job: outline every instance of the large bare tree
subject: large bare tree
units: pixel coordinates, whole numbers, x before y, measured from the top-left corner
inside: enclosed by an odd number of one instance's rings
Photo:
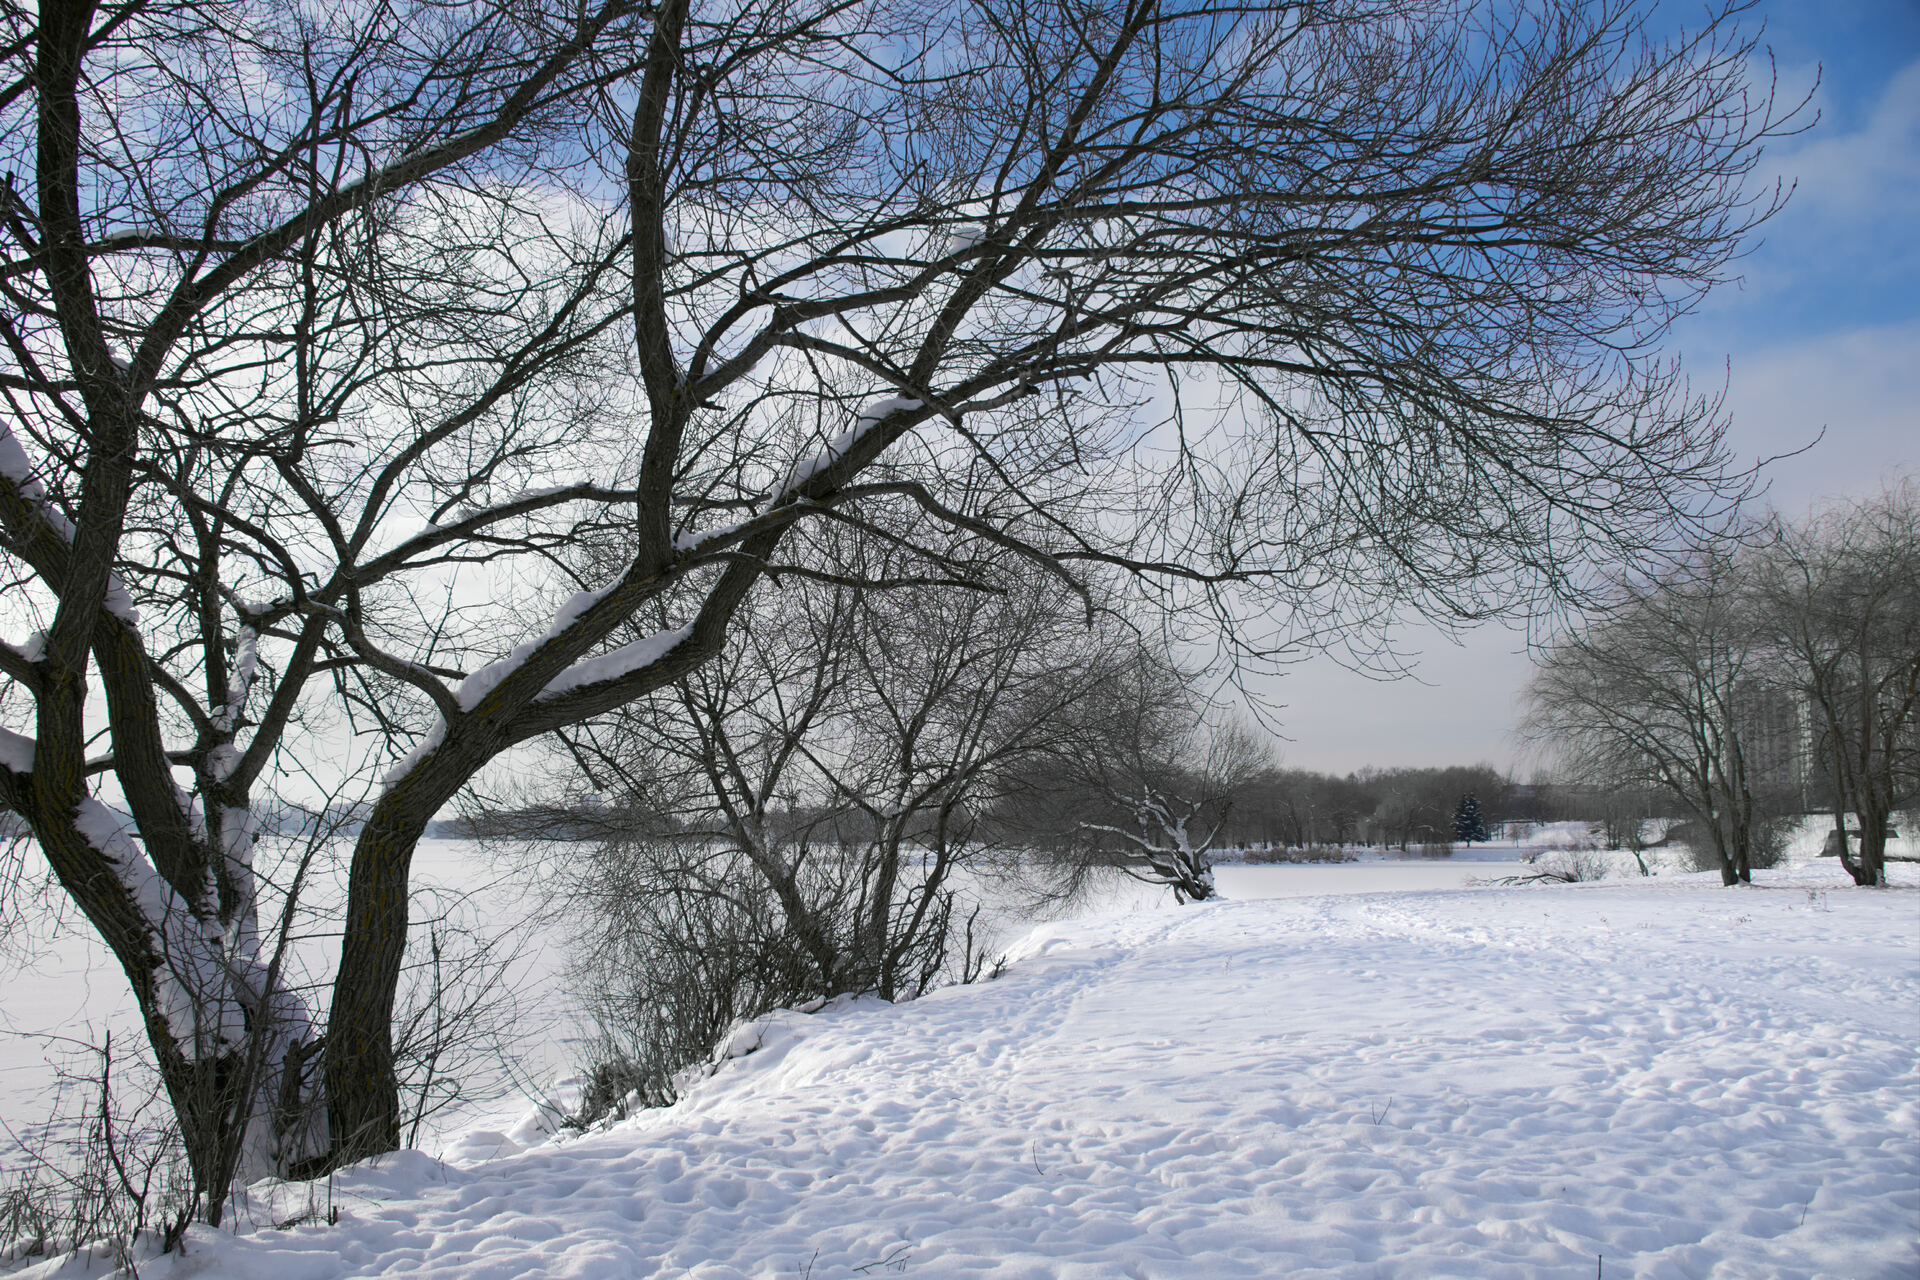
[[[430,817],[501,752],[658,691],[721,651],[736,610],[767,574],[810,571],[788,531],[824,519],[885,538],[910,511],[1052,567],[1119,566],[1168,613],[1245,655],[1364,638],[1399,609],[1466,618],[1565,594],[1593,562],[1638,553],[1730,496],[1718,417],[1657,353],[1668,324],[1715,282],[1773,200],[1743,187],[1780,113],[1748,84],[1751,48],[1717,9],[1697,34],[1653,41],[1633,4],[1337,0],[1265,5],[1086,0],[597,4],[561,9],[476,3],[323,9],[265,3],[52,0],[7,12],[0,91],[6,184],[0,496],[11,624],[32,635],[0,652],[10,721],[0,788],[128,973],[210,1196],[225,1182],[221,1135],[252,1107],[235,1036],[286,1019],[255,970],[247,814],[276,776],[312,765],[336,725],[377,730],[396,753],[353,850],[346,928],[323,1040],[328,1161],[388,1150],[400,1137],[389,1020],[405,940],[411,851]],[[617,573],[580,582],[561,547],[588,541],[618,555]],[[638,639],[622,628],[663,611],[672,625]],[[258,1073],[285,1096],[277,1049]]]
[[[1539,659],[1527,691],[1526,733],[1557,751],[1571,776],[1657,790],[1693,819],[1725,885],[1750,882],[1757,824],[1756,703],[1768,695],[1769,650],[1756,625],[1748,570],[1726,551],[1697,553],[1646,578],[1620,583],[1606,608],[1551,645]]]
[[[1883,884],[1888,817],[1908,798],[1920,793],[1920,485],[1904,478],[1870,500],[1834,503],[1800,523],[1782,523],[1754,558],[1756,621],[1782,658],[1777,678],[1804,698],[1814,742],[1809,764],[1830,782],[1836,831],[1846,868],[1859,885]],[[1854,858],[1844,822],[1851,811],[1860,822],[1859,856]]]
[[[31,633],[0,648],[8,716],[0,801],[26,818],[52,870],[126,970],[183,1131],[203,1211],[214,1219],[254,1121],[286,1120],[258,1144],[282,1170],[318,1156],[299,1098],[316,1033],[259,932],[254,810],[280,776],[318,763],[280,754],[311,725],[317,700],[364,698],[360,676],[402,665],[376,642],[383,580],[445,547],[391,554],[395,516],[420,520],[569,432],[531,407],[531,386],[610,320],[583,308],[609,255],[555,240],[494,190],[536,172],[542,134],[588,120],[586,90],[623,73],[616,51],[635,34],[636,6],[616,0],[545,20],[508,7],[400,4],[378,15],[249,3],[65,3],[7,8],[0,101],[7,150],[0,319],[0,493],[9,625]]]

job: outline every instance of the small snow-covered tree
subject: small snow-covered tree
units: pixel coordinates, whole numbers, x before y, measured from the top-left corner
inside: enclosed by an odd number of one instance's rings
[[[1453,838],[1470,846],[1475,841],[1486,842],[1488,835],[1477,796],[1471,792],[1462,796],[1453,816],[1452,824]]]
[[[1239,793],[1273,763],[1269,749],[1250,727],[1235,719],[1217,727],[1207,722],[1205,702],[1195,696],[1190,674],[1151,649],[1137,651],[1125,682],[1104,692],[1109,699],[1118,698],[1117,713],[1106,714],[1107,735],[1083,747],[1057,782],[1071,795],[1063,807],[1065,848],[1090,863],[1115,867],[1136,880],[1171,887],[1177,902],[1204,901],[1216,894],[1211,858]]]
[[[1214,797],[1194,792],[1181,793],[1172,782],[1158,786],[1142,781],[1127,789],[1109,792],[1109,800],[1128,811],[1131,821],[1126,825],[1088,822],[1082,831],[1097,839],[1104,837],[1117,846],[1116,863],[1135,879],[1172,888],[1176,903],[1205,901],[1216,893],[1211,854],[1225,814],[1210,819],[1206,812],[1216,802]]]

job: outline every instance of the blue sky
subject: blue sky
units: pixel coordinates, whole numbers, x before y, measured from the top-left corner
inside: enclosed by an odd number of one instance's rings
[[[1789,206],[1764,228],[1761,243],[1735,268],[1742,279],[1714,295],[1679,327],[1673,340],[1698,386],[1726,386],[1733,449],[1749,461],[1799,448],[1826,432],[1808,452],[1767,469],[1770,502],[1786,513],[1802,512],[1822,498],[1872,492],[1895,470],[1920,474],[1920,0],[1760,0],[1745,23],[1764,22],[1784,98],[1798,99],[1812,87],[1820,119],[1809,131],[1771,145],[1762,168],[1797,185]],[[1373,683],[1317,658],[1267,687],[1290,740],[1282,749],[1287,764],[1339,773],[1362,766],[1491,762],[1500,767],[1530,767],[1511,734],[1529,667],[1521,636],[1491,625],[1456,645],[1434,633],[1408,632],[1407,646],[1424,654],[1419,670],[1425,682]],[[1699,4],[1672,4],[1669,15],[1682,22],[1698,20]]]
[[[1770,147],[1769,166],[1800,184],[1788,206],[1766,229],[1764,245],[1743,265],[1749,280],[1745,290],[1717,298],[1707,311],[1751,339],[1807,337],[1857,325],[1912,321],[1920,312],[1914,286],[1920,279],[1920,252],[1912,224],[1920,205],[1920,0],[1772,0],[1759,10],[1766,22],[1765,38],[1774,50],[1785,96],[1798,97],[1819,76],[1814,102],[1821,118],[1808,132]]]
[[[1772,473],[1774,501],[1790,513],[1826,496],[1871,490],[1892,469],[1920,467],[1920,429],[1914,407],[1920,394],[1920,154],[1920,0],[1768,0],[1759,7],[1786,93],[1800,94],[1819,77],[1814,103],[1821,115],[1812,129],[1772,146],[1765,165],[1797,186],[1787,207],[1764,230],[1761,245],[1739,265],[1743,280],[1713,297],[1679,328],[1675,341],[1698,376],[1728,379],[1736,447],[1753,457],[1797,446],[1826,430],[1822,443]]]

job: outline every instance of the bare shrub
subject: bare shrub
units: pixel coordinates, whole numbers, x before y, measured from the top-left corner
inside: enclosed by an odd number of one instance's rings
[[[1420,857],[1432,859],[1451,858],[1455,852],[1453,843],[1448,841],[1434,840],[1427,840],[1416,847]]]
[[[701,837],[650,835],[599,843],[583,858],[558,863],[566,882],[554,897],[554,910],[587,929],[570,970],[570,985],[597,1029],[582,1070],[587,1079],[579,1105],[563,1123],[576,1129],[677,1100],[684,1071],[707,1059],[738,1023],[839,993],[816,959],[820,947],[842,952],[866,918],[865,867],[859,850],[824,841],[800,847],[805,829],[769,837],[796,870],[786,888],[806,903],[805,911],[788,911],[776,886],[757,873],[741,851]],[[976,980],[986,967],[987,951],[976,903],[924,880],[924,865],[903,891],[918,910],[896,930],[900,998],[943,984]],[[802,938],[807,927],[826,930],[826,938]]]
[[[36,1128],[34,1145],[0,1191],[0,1269],[35,1258],[84,1253],[89,1261],[104,1257],[115,1269],[132,1269],[136,1259],[174,1246],[197,1205],[184,1147],[152,1064],[118,1058],[111,1036],[101,1046],[85,1048],[86,1069],[64,1074],[48,1119]]]
[[[1676,841],[1675,848],[1679,855],[1679,865],[1689,872],[1717,871],[1720,867],[1720,861],[1710,846],[1696,839]]]
[[[490,933],[470,895],[442,888],[414,893],[410,915],[414,921],[394,1017],[394,1051],[408,1146],[416,1145],[427,1122],[463,1107],[504,1096],[515,1085],[513,1063],[527,1014],[512,978],[523,954],[514,936]]]
[[[1270,846],[1243,850],[1234,855],[1235,859],[1248,865],[1342,863],[1355,861],[1357,855],[1343,847],[1330,844],[1315,844],[1297,847],[1278,847]]]
[[[1562,850],[1548,852],[1536,859],[1530,872],[1492,879],[1489,883],[1507,886],[1546,883],[1576,883],[1600,881],[1608,878],[1611,869],[1606,859],[1591,852]]]
[[[1577,835],[1571,834],[1550,839],[1541,843],[1532,855],[1536,860],[1543,854],[1557,852],[1595,852],[1603,847],[1605,841],[1590,827],[1585,833]]]
[[[578,1129],[641,1108],[669,1105],[678,1098],[686,1070],[708,1059],[736,1025],[778,1009],[817,1003],[825,994],[818,969],[767,886],[741,873],[737,860],[699,852],[706,875],[676,879],[669,870],[678,859],[672,841],[648,841],[632,847],[626,888],[644,880],[657,889],[600,915],[600,929],[572,970],[573,984],[597,1028],[584,1071],[587,1081],[577,1108],[563,1123]],[[985,940],[977,933],[978,908],[960,910],[954,894],[945,893],[917,936],[916,990],[978,979],[986,967]],[[732,875],[712,873],[732,862]]]
[[[1786,855],[1788,841],[1796,820],[1792,816],[1767,815],[1754,818],[1748,840],[1748,865],[1756,870],[1777,867]],[[1680,864],[1689,872],[1721,871],[1723,860],[1713,848],[1711,832],[1693,822],[1673,824],[1662,843],[1671,843],[1679,853]]]
[[[1798,818],[1788,815],[1769,815],[1756,819],[1750,841],[1750,863],[1753,868],[1763,869],[1777,867],[1786,856],[1788,845]]]
[[[565,894],[590,932],[573,963],[570,984],[598,1029],[586,1067],[588,1085],[569,1124],[579,1128],[638,1107],[667,1106],[678,1097],[674,1076],[707,1056],[734,1023],[823,994],[820,972],[769,885],[734,855],[698,840],[640,837],[597,845],[572,873]]]

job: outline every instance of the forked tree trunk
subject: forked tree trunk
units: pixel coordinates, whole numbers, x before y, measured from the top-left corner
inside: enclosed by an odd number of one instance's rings
[[[1709,815],[1707,819],[1707,827],[1712,840],[1718,869],[1722,877],[1723,887],[1731,887],[1739,883],[1739,877],[1720,824],[1713,816]]]
[[[304,1149],[307,1127],[301,1114],[276,1111],[267,1101],[282,1086],[287,1049],[311,1027],[299,999],[278,988],[272,967],[261,954],[254,914],[258,907],[250,864],[251,832],[244,809],[215,812],[189,870],[175,870],[177,883],[203,887],[192,899],[161,877],[149,851],[120,830],[118,818],[69,779],[63,794],[54,770],[46,769],[22,788],[17,774],[4,779],[8,803],[24,815],[56,876],[119,962],[137,1002],[157,1070],[176,1117],[197,1197],[196,1215],[218,1225],[226,1191],[238,1171],[283,1172]],[[207,873],[209,859],[230,859],[219,876]]]

